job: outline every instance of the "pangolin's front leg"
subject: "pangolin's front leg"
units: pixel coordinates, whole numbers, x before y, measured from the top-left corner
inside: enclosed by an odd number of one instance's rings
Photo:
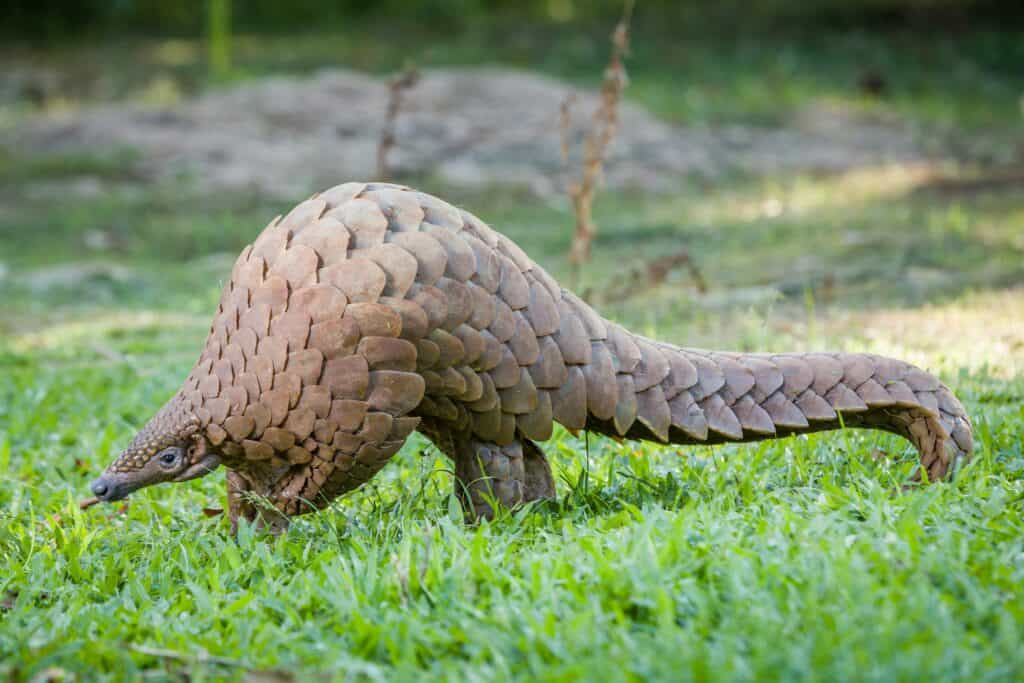
[[[231,533],[233,535],[237,533],[239,520],[243,519],[251,523],[256,520],[256,510],[247,494],[250,489],[249,484],[241,474],[234,470],[228,470],[226,478],[227,499]]]
[[[233,535],[237,533],[239,520],[243,520],[258,527],[267,529],[276,535],[287,530],[289,523],[288,516],[275,495],[273,482],[278,474],[267,469],[255,469],[250,471],[228,470],[226,481],[228,504],[228,514]]]

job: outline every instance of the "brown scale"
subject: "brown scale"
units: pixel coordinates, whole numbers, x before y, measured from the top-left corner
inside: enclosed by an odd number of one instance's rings
[[[149,483],[201,476],[221,463],[229,467],[229,513],[283,528],[289,516],[317,510],[368,480],[385,465],[413,430],[421,430],[455,461],[458,492],[470,516],[492,515],[494,503],[508,505],[555,496],[550,469],[536,441],[550,438],[554,421],[572,430],[588,429],[613,436],[680,444],[707,444],[765,439],[850,425],[899,433],[915,445],[930,479],[943,477],[954,461],[971,453],[971,425],[954,395],[931,375],[901,361],[863,354],[740,354],[685,349],[637,336],[600,316],[530,260],[520,248],[475,217],[436,198],[399,186],[375,183],[345,183],[309,199],[270,223],[235,262],[199,359],[182,388],[144,428],[96,484],[110,501]],[[154,460],[179,446],[184,454],[172,470],[156,472]]]

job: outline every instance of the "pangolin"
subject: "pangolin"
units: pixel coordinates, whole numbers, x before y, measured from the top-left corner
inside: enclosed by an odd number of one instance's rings
[[[469,213],[423,192],[384,183],[345,183],[316,195],[271,222],[236,260],[200,356],[186,381],[90,488],[100,501],[114,501],[155,482],[190,480],[226,465],[229,515],[281,529],[291,516],[315,511],[371,479],[417,429],[454,461],[457,491],[469,517],[490,517],[496,508],[555,496],[551,468],[536,442],[550,438],[554,421],[570,429],[669,444],[710,444],[758,440],[849,426],[887,430],[913,442],[928,480],[939,479],[972,450],[971,425],[959,401],[935,377],[907,363],[874,355],[846,353],[731,353],[682,348],[636,335],[604,318],[533,262],[517,245]]]

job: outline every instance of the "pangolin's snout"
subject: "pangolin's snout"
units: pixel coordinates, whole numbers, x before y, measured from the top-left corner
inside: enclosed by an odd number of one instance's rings
[[[100,501],[107,502],[119,500],[125,497],[131,490],[129,486],[111,481],[107,476],[101,476],[90,484],[90,488],[92,492]]]

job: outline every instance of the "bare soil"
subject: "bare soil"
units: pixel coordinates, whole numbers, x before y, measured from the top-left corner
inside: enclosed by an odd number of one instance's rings
[[[164,108],[122,104],[66,112],[58,118],[36,119],[8,132],[8,144],[29,147],[32,152],[100,152],[131,148],[139,154],[139,171],[155,181],[185,175],[211,190],[249,189],[287,200],[345,179],[370,177],[375,173],[376,151],[386,108],[386,81],[353,71],[327,69],[307,78],[268,78],[213,92]],[[500,68],[428,70],[418,85],[407,93],[398,121],[391,159],[396,175],[432,176],[449,185],[471,187],[516,183],[543,197],[560,192],[566,176],[560,156],[559,106],[571,92],[576,94],[571,135],[578,141],[597,105],[596,95],[540,75]],[[733,170],[758,174],[783,170],[835,172],[855,167],[923,160],[929,156],[910,125],[896,120],[884,120],[830,105],[815,106],[794,116],[784,127],[727,126],[687,127],[668,124],[636,105],[626,103],[606,171],[607,186],[666,192],[689,174],[713,177]]]

